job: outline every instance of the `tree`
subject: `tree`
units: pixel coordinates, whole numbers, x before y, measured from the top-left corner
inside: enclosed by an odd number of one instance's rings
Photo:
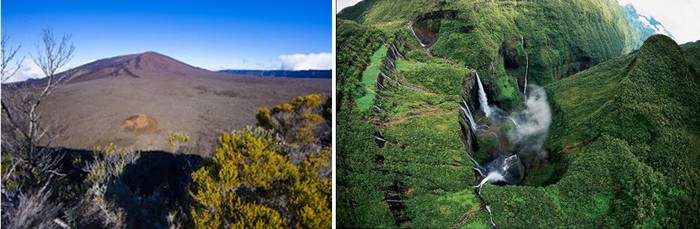
[[[59,154],[50,148],[51,144],[59,135],[62,129],[56,121],[45,123],[47,119],[41,113],[38,109],[42,102],[62,83],[70,79],[73,74],[69,71],[58,75],[57,71],[66,65],[73,58],[74,48],[68,35],[64,35],[58,43],[49,27],[42,32],[42,42],[36,46],[36,53],[32,58],[35,64],[39,66],[46,77],[40,85],[3,84],[2,102],[2,161],[3,165],[2,184],[3,200],[9,200],[3,204],[2,222],[19,228],[30,227],[48,222],[56,215],[53,211],[46,210],[56,208],[48,201],[51,191],[50,184],[55,177],[66,176],[59,172],[58,165],[62,158]],[[3,36],[2,65],[2,82],[4,83],[14,75],[19,67],[12,69],[8,65],[16,55],[18,49],[5,50],[6,41],[10,39]],[[17,221],[22,219],[32,219],[34,220]],[[35,214],[40,211],[47,214]],[[51,215],[45,212],[53,212]]]
[[[8,43],[10,38],[7,34],[3,34],[1,44],[1,49],[2,61],[0,67],[1,82],[4,83],[17,73],[17,71],[21,68],[21,64],[24,58],[16,62],[14,67],[10,66],[11,62],[15,59],[17,53],[21,47],[21,45],[16,48],[8,47]]]

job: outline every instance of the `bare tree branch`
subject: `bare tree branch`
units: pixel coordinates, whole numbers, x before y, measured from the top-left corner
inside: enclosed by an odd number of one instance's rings
[[[16,48],[8,47],[9,35],[3,34],[1,42],[1,50],[2,60],[0,68],[1,79],[1,83],[4,83],[13,76],[14,76],[21,67],[24,57],[16,62],[16,67],[9,67],[11,61],[15,58],[17,53],[21,47],[21,45]]]
[[[37,54],[31,58],[40,67],[46,78],[40,88],[26,87],[19,84],[2,85],[2,153],[3,159],[8,161],[12,167],[7,173],[2,174],[3,192],[5,184],[11,182],[17,184],[16,190],[19,194],[23,191],[34,192],[39,189],[38,193],[52,194],[44,188],[49,185],[56,176],[65,176],[58,167],[64,156],[50,148],[51,143],[59,136],[62,130],[56,121],[52,122],[47,122],[38,109],[40,105],[52,91],[56,89],[62,81],[56,78],[69,78],[70,74],[56,74],[63,67],[73,58],[74,47],[70,40],[70,36],[64,35],[58,43],[51,28],[43,29],[42,43],[37,45]],[[2,77],[3,83],[18,71],[19,63],[17,69],[12,69],[7,66],[16,57],[17,49],[6,50],[7,36],[3,36],[2,43]],[[24,204],[21,197],[19,205]]]

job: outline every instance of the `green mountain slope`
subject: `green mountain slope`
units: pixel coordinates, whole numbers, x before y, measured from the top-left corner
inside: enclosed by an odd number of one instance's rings
[[[698,225],[698,217],[686,213],[700,211],[699,183],[700,138],[700,79],[686,59],[685,53],[672,39],[661,35],[649,37],[637,54],[624,56],[601,64],[547,87],[555,117],[546,147],[552,152],[568,159],[570,165],[560,181],[547,187],[488,187],[483,190],[484,198],[491,201],[495,219],[504,227],[526,227],[534,223],[539,227],[562,225],[589,227],[627,227],[634,225],[649,227],[678,227],[684,225]]]
[[[414,47],[419,47],[408,25],[412,18],[423,15],[425,19],[416,21],[416,29],[425,24],[437,39],[430,49],[433,55],[451,60],[478,70],[487,85],[487,89],[494,92],[494,98],[502,107],[513,108],[522,98],[521,92],[524,85],[526,68],[530,83],[545,85],[604,61],[631,51],[640,43],[638,32],[629,26],[621,7],[613,0],[539,1],[535,2],[507,1],[478,1],[468,0],[454,1],[420,0],[404,1],[372,0],[362,2],[353,7],[344,9],[338,16],[388,31],[401,33],[414,42]]]
[[[367,0],[338,14],[338,109],[338,227],[490,228],[490,218],[484,206],[489,203],[495,224],[503,228],[559,227],[565,225],[576,227],[680,226],[698,224],[696,217],[682,212],[698,212],[700,128],[698,64],[700,49],[690,44],[683,49],[664,36],[650,37],[640,49],[641,36],[630,28],[620,6],[614,0],[534,1],[409,0],[405,1]],[[460,128],[460,102],[463,95],[479,125],[492,125],[475,138],[473,151],[518,150],[512,146],[502,145],[495,132],[513,127],[494,124],[476,107],[475,71],[481,76],[489,102],[509,112],[523,107],[524,83],[544,85],[553,113],[551,129],[544,146],[550,156],[526,173],[524,184],[517,186],[496,186],[487,184],[482,188],[483,202],[471,189],[477,183]],[[380,60],[379,76],[376,68]]]

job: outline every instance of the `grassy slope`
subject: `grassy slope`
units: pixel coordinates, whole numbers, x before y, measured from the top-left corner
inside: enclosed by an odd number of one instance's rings
[[[422,53],[405,54],[416,59],[401,60],[397,62],[397,74],[387,73],[405,85],[409,85],[422,91],[417,91],[385,81],[385,86],[389,87],[392,92],[378,91],[383,99],[374,102],[385,111],[379,116],[387,124],[383,126],[375,126],[369,123],[368,111],[361,112],[360,109],[347,109],[354,107],[355,101],[344,100],[343,109],[339,115],[338,137],[339,147],[338,199],[339,227],[383,227],[394,225],[393,217],[387,216],[389,206],[381,198],[394,194],[391,187],[400,187],[399,197],[407,199],[403,212],[411,221],[401,226],[426,227],[446,227],[452,225],[467,211],[479,206],[470,187],[467,177],[471,174],[461,141],[459,129],[453,128],[457,123],[458,99],[461,92],[458,86],[469,71],[457,65],[450,65],[438,59],[430,57]],[[378,149],[373,140],[374,131],[381,133],[388,141],[384,148]],[[353,62],[349,60],[338,62],[340,66],[352,66]],[[372,53],[364,52],[367,57]],[[423,62],[416,61],[420,58]],[[429,157],[426,152],[431,152]]]
[[[451,87],[460,83],[450,76],[462,75],[463,65],[478,69],[483,79],[501,105],[512,106],[523,99],[515,89],[517,80],[506,74],[522,74],[522,68],[506,71],[498,51],[504,42],[506,48],[517,53],[517,59],[522,62],[525,50],[520,49],[520,35],[525,36],[530,62],[530,79],[545,85],[584,69],[585,57],[590,58],[591,64],[602,62],[629,51],[634,43],[616,3],[608,0],[590,1],[531,3],[501,1],[494,4],[477,4],[472,1],[457,1],[446,3],[435,1],[402,1],[400,6],[390,1],[377,0],[361,3],[359,7],[346,9],[339,15],[406,38],[406,43],[398,49],[409,59],[397,61],[400,81],[424,89],[422,93],[402,88],[392,88],[393,94],[381,92],[384,99],[376,103],[386,111],[381,115],[384,120],[407,120],[378,129],[391,143],[376,152],[384,157],[384,161],[366,173],[385,172],[377,186],[353,189],[354,195],[370,194],[396,183],[409,186],[407,212],[411,220],[408,227],[447,227],[453,223],[474,204],[457,204],[474,198],[469,188],[472,173],[458,153],[464,150],[455,134],[458,96]],[[603,115],[608,118],[626,115],[647,116],[650,121],[659,117],[653,113],[668,108],[634,103],[632,113],[619,112],[612,114],[606,109],[622,103],[607,104],[619,92],[626,70],[618,67],[631,63],[633,56],[627,56],[603,64],[548,88],[553,107],[556,114],[547,148],[552,152],[565,151],[557,155],[563,161],[571,161],[566,174],[558,183],[545,187],[497,187],[488,185],[482,190],[488,199],[500,201],[491,202],[497,222],[505,227],[520,227],[567,225],[624,226],[628,223],[644,224],[648,226],[678,223],[678,203],[691,209],[698,209],[692,197],[680,198],[691,190],[697,190],[693,183],[667,183],[669,172],[662,172],[646,159],[641,159],[640,152],[650,154],[652,146],[620,137],[629,123],[606,129]],[[439,8],[459,10],[457,18],[443,20],[440,39],[434,47],[433,54],[447,59],[433,58],[422,51],[405,23],[413,16]],[[681,131],[670,130],[659,141],[667,141],[698,149],[700,145],[692,127]],[[483,227],[488,225],[488,215],[478,210],[463,227]],[[378,209],[364,209],[349,205],[339,205],[339,212],[353,212],[360,215],[387,208],[382,204]],[[360,219],[355,216],[346,225],[385,225],[382,220]],[[649,139],[646,127],[631,130],[632,138]],[[348,146],[343,154],[361,158],[363,150]],[[691,169],[675,180],[684,180],[697,175],[697,171]],[[629,94],[638,90],[655,91],[648,88],[630,87]],[[676,110],[671,109],[663,115],[675,116]],[[454,180],[464,172],[464,183]],[[343,148],[346,140],[338,139],[339,146]],[[615,101],[640,98],[629,96]],[[667,96],[654,94],[654,99]],[[440,129],[448,124],[452,129]],[[425,136],[440,136],[440,140]],[[438,145],[444,139],[451,142]],[[489,70],[493,62],[496,70]],[[339,133],[344,131],[340,122]],[[687,217],[679,222],[689,222]],[[339,62],[339,70],[345,67]],[[368,158],[376,155],[364,154]],[[645,113],[646,108],[654,109]]]
[[[700,112],[700,78],[690,68],[681,49],[669,38],[662,36],[654,36],[648,39],[637,54],[625,56],[604,63],[548,87],[555,118],[547,145],[552,153],[564,154],[572,163],[559,183],[545,187],[499,187],[489,186],[482,191],[487,200],[496,200],[492,206],[498,223],[505,227],[520,227],[534,224],[543,227],[559,225],[603,227],[626,227],[632,225],[659,227],[677,227],[681,225],[698,225],[698,218],[683,213],[700,211],[698,192],[700,188],[697,178],[699,174],[700,144],[700,121],[697,116]],[[529,214],[521,214],[527,209]]]
[[[405,26],[412,17],[435,10],[457,10],[457,18],[442,20],[439,39],[433,48],[434,55],[452,60],[478,70],[488,87],[497,94],[493,97],[503,108],[514,108],[522,99],[516,77],[521,77],[525,71],[525,51],[529,56],[529,74],[531,83],[546,85],[593,65],[628,52],[637,44],[639,36],[629,27],[622,10],[614,0],[525,2],[505,1],[487,2],[468,0],[446,2],[421,0],[395,2],[383,0],[375,0],[363,2],[340,13],[339,17],[354,20],[364,24],[374,25],[389,31],[408,30]],[[502,47],[515,54],[518,64],[517,68],[508,71],[503,67],[504,61],[499,51]],[[521,35],[525,39],[526,51],[521,48]],[[415,40],[411,35],[406,37]]]
[[[343,9],[337,16],[342,19],[355,21],[362,24],[371,24],[384,29],[396,28],[402,26],[414,16],[434,7],[436,0],[420,0],[404,1],[382,0],[366,0],[360,2],[354,6]]]
[[[369,64],[368,57],[381,46],[382,33],[368,26],[363,26],[353,22],[338,20],[337,25],[338,31],[337,35],[338,47],[337,62],[338,66],[337,75],[337,91],[336,98],[340,103],[337,121],[337,141],[344,143],[337,146],[337,190],[336,194],[338,227],[384,228],[393,226],[394,220],[386,203],[382,201],[385,194],[379,189],[383,176],[376,169],[378,165],[375,160],[377,148],[372,135],[376,132],[376,127],[367,122],[367,112],[358,111],[353,98],[363,95],[365,91],[361,81],[362,73]]]
[[[425,62],[419,62],[415,59],[399,60],[397,64],[398,79],[402,84],[420,88],[421,92],[391,85],[391,93],[382,91],[383,100],[379,101],[379,106],[386,111],[383,115],[386,124],[379,129],[388,142],[380,151],[384,159],[381,168],[386,174],[386,186],[397,184],[407,189],[403,196],[408,199],[405,212],[411,220],[405,226],[420,228],[443,228],[455,224],[461,216],[471,209],[480,206],[470,187],[471,166],[465,154],[466,150],[460,140],[461,136],[459,128],[453,128],[457,125],[458,109],[457,104],[461,90],[459,86],[469,71],[459,66],[449,64],[435,58]]]
[[[386,55],[388,49],[386,45],[382,45],[370,58],[370,64],[365,70],[362,75],[362,79],[361,81],[365,89],[364,95],[356,99],[356,104],[360,110],[367,110],[370,106],[374,104],[374,100],[376,92],[376,81],[380,71],[381,66]]]

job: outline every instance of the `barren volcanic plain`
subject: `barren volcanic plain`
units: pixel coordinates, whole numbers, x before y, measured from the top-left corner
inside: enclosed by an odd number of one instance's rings
[[[121,56],[99,60],[74,68],[75,74],[70,81],[54,91],[40,107],[45,119],[58,122],[65,128],[53,146],[77,149],[88,149],[113,143],[120,147],[131,146],[137,150],[168,150],[168,133],[173,132],[184,132],[192,138],[193,153],[203,156],[212,155],[218,137],[221,133],[256,124],[255,113],[259,107],[270,107],[287,102],[297,96],[314,93],[330,95],[332,86],[330,79],[309,79],[269,78],[246,76],[238,76],[214,72],[192,66],[155,52],[145,53]]]

